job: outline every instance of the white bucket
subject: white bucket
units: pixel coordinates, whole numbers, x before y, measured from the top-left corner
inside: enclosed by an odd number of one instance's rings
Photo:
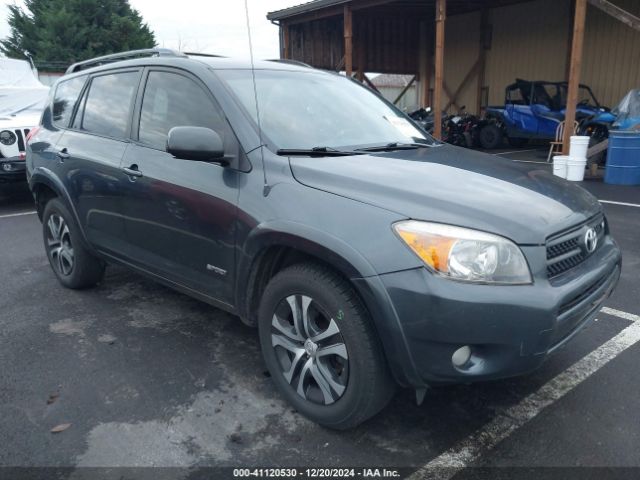
[[[586,159],[587,155],[587,151],[589,146],[590,137],[586,136],[570,136],[570,151],[569,156],[580,159]]]
[[[569,156],[558,155],[553,157],[553,174],[564,179],[568,178],[567,177],[567,164]]]
[[[569,156],[567,163],[567,175],[566,179],[570,181],[583,181],[584,179],[586,165],[587,163],[586,158],[578,158]]]

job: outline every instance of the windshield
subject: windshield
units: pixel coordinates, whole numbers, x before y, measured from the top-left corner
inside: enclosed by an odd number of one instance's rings
[[[586,87],[581,85],[579,88],[578,99],[579,104],[595,106],[600,106],[590,90]],[[562,107],[564,107],[567,105],[568,91],[568,87],[565,83],[558,86],[559,94],[559,102]]]
[[[344,77],[311,70],[305,71],[256,70],[255,74],[261,127],[266,141],[275,149],[310,149],[316,147],[324,147],[332,149],[342,149],[399,143],[415,143],[430,144],[434,141],[427,133],[415,127],[403,113],[391,106],[367,89]],[[216,74],[225,82],[229,89],[252,118],[256,121],[255,98],[251,70],[217,70]]]

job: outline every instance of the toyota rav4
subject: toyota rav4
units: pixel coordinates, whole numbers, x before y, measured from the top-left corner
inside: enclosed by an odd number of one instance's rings
[[[404,114],[369,89],[346,77],[286,61],[241,62],[228,59],[153,50],[108,56],[73,65],[53,90],[39,126],[27,144],[27,173],[43,228],[44,246],[54,273],[64,286],[79,290],[100,283],[107,265],[115,262],[234,314],[249,325],[257,326],[264,360],[278,391],[300,412],[322,425],[338,429],[353,427],[382,410],[398,385],[415,388],[420,400],[428,386],[502,378],[530,372],[592,320],[619,280],[622,259],[598,200],[582,188],[541,171],[435,141]]]

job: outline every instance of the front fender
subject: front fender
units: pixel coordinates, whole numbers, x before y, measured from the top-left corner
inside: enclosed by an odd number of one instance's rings
[[[323,260],[349,279],[363,301],[372,319],[393,376],[400,385],[415,385],[420,381],[412,362],[403,330],[389,297],[375,269],[363,255],[343,240],[325,232],[301,223],[283,220],[276,220],[263,223],[254,228],[248,236],[241,253],[238,271],[237,305],[248,315],[248,288],[255,259],[264,251],[272,246],[290,247]]]
[[[242,249],[242,255],[239,266],[239,271],[247,276],[253,260],[258,256],[260,252],[272,246],[282,246],[294,248],[310,255],[323,259],[341,272],[346,278],[367,277],[378,274],[374,268],[363,255],[343,240],[323,231],[302,223],[286,220],[274,220],[260,223],[249,233]]]

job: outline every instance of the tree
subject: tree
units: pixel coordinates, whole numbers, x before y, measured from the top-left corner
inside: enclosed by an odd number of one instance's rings
[[[6,56],[20,58],[28,54],[38,63],[63,62],[67,64],[106,54],[155,46],[155,38],[153,33],[137,11],[130,6],[128,0],[26,0],[24,10],[15,4],[8,7],[10,11],[8,21],[11,31],[10,35],[0,42],[0,49]]]

